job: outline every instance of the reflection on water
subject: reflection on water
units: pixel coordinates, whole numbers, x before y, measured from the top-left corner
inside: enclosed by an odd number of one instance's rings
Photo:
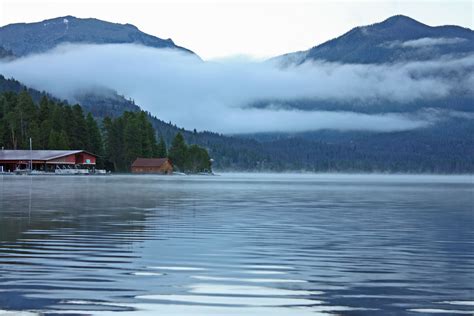
[[[71,313],[105,315],[147,314],[152,315],[303,315],[472,314],[474,310],[474,243],[473,183],[471,177],[301,175],[240,175],[212,177],[112,176],[108,177],[0,176],[0,315],[17,314],[20,310],[26,315]]]

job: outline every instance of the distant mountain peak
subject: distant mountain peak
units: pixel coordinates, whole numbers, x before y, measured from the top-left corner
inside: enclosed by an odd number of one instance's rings
[[[68,15],[60,17],[49,19],[50,20],[59,20],[66,19],[70,20],[77,19],[77,17],[71,15]],[[44,20],[47,21],[49,20]]]
[[[316,60],[344,63],[387,63],[426,60],[438,58],[444,55],[462,55],[474,53],[474,30],[457,26],[430,26],[404,15],[395,15],[381,22],[370,25],[356,27],[343,35],[314,47],[306,51],[287,54],[276,58],[284,66],[303,63],[307,61]]]
[[[68,23],[78,19],[77,18],[73,16],[68,15],[68,16],[59,17],[51,19],[47,19],[40,22],[37,23],[41,23],[44,25],[55,24]],[[27,25],[29,24],[27,23],[23,23]]]
[[[135,26],[131,24],[126,24],[114,23],[92,18],[78,18],[71,15],[67,15],[32,23],[21,23],[11,24],[0,28],[1,45],[6,49],[11,51],[17,56],[23,56],[34,53],[39,53],[47,51],[62,43],[81,43],[104,44],[137,44],[157,48],[167,48],[180,50],[195,55],[191,50],[178,46],[170,39],[162,39],[158,37],[144,33]]]
[[[68,16],[58,17],[54,19],[49,19],[52,20],[73,20],[78,19],[77,17],[70,15],[66,15]]]
[[[404,23],[419,24],[424,25],[424,24],[410,17],[404,15],[398,14],[400,15],[396,15],[392,16],[381,22],[378,24],[389,24]]]
[[[353,34],[358,32],[363,35],[371,35],[376,34],[382,32],[399,32],[408,31],[414,29],[419,29],[430,28],[430,26],[424,24],[414,19],[407,16],[401,15],[396,15],[388,18],[380,22],[368,25],[359,26],[354,28],[350,31],[342,35],[341,37],[344,37],[348,35]]]
[[[396,15],[392,16],[381,22],[366,26],[368,28],[380,31],[383,30],[390,30],[400,32],[404,32],[402,31],[408,32],[411,30],[422,30],[427,28],[431,28],[431,27],[416,20],[410,17],[403,15]]]

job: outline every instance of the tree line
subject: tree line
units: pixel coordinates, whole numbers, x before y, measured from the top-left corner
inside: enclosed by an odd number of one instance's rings
[[[467,137],[474,134],[474,125],[471,118],[458,116],[444,119],[429,127],[407,131],[385,133],[363,132],[344,132],[325,130],[290,135],[286,133],[275,133],[233,136],[227,136],[207,131],[196,132],[183,129],[152,116],[148,112],[147,116],[158,136],[158,141],[162,136],[167,145],[171,145],[177,133],[181,133],[188,144],[196,144],[207,149],[215,161],[212,165],[213,169],[243,171],[273,171],[302,170],[310,172],[401,172],[424,173],[474,173],[474,137]],[[108,170],[127,171],[114,169],[113,163],[105,159],[105,148],[107,144],[104,135],[102,118],[108,116],[116,118],[122,115],[125,111],[138,112],[139,108],[130,101],[116,97],[110,98],[98,97],[81,101],[82,110],[93,114],[93,118],[99,122],[99,132],[102,138],[103,158],[98,161],[105,164]],[[39,91],[27,87],[12,79],[6,79],[0,75],[0,97],[3,92],[13,91],[19,94],[26,89],[37,105],[45,94],[52,103],[66,105],[53,97]],[[35,149],[47,148],[44,142],[52,143],[50,148],[58,147],[53,143],[66,141],[74,143],[74,137],[65,132],[59,137],[55,131],[50,142],[48,129],[42,129],[44,147],[38,147],[38,137],[33,136],[33,145]],[[5,121],[0,118],[0,147],[13,148],[10,135],[6,136],[9,131],[4,128]],[[18,144],[17,149],[28,148],[28,137],[17,137],[22,134],[21,130],[17,129],[14,136]],[[0,111],[5,112],[3,103],[0,103]],[[464,105],[460,104],[455,109],[464,109]],[[69,144],[70,149],[78,148],[73,144]],[[61,113],[55,117],[67,117]],[[26,128],[23,120],[23,129],[23,136]],[[31,132],[35,134],[34,124]],[[55,122],[53,126],[62,126]],[[95,154],[100,152],[91,149]]]
[[[176,136],[169,149],[169,156],[166,143],[162,136],[157,142],[156,133],[145,112],[124,112],[121,116],[114,118],[107,117],[99,124],[90,113],[84,113],[80,105],[71,105],[43,96],[36,105],[28,91],[24,90],[19,93],[7,92],[0,94],[0,147],[7,149],[29,149],[29,139],[32,139],[33,149],[56,150],[83,149],[99,156],[97,163],[98,167],[119,172],[128,172],[134,160],[138,158],[168,157],[179,171],[186,172],[202,172],[211,170],[210,159],[206,149],[195,145],[188,146],[179,132]]]
[[[27,91],[23,91],[17,94],[12,92],[6,92],[0,95],[0,138],[1,146],[7,149],[28,149],[30,137],[34,149],[64,150],[73,149],[83,149],[90,152],[100,154],[102,149],[102,138],[100,130],[95,120],[90,113],[85,115],[79,105],[71,106],[61,102],[55,102],[44,96],[37,106]]]

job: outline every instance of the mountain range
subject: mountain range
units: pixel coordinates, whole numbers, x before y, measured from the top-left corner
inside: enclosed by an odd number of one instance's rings
[[[227,136],[211,132],[187,131],[148,114],[158,134],[164,136],[168,144],[176,132],[181,131],[188,142],[206,146],[215,160],[217,169],[236,170],[286,170],[341,171],[444,172],[474,172],[474,153],[473,100],[472,89],[461,87],[455,93],[435,100],[420,100],[404,103],[383,100],[379,104],[349,103],[307,99],[289,101],[261,100],[250,105],[261,109],[274,104],[305,111],[310,110],[355,111],[359,113],[411,112],[416,113],[423,111],[444,117],[439,123],[409,131],[387,132],[372,132],[324,130],[301,133],[267,133]],[[456,26],[429,26],[408,17],[399,15],[373,25],[357,27],[339,37],[302,52],[291,53],[270,59],[284,68],[309,62],[329,62],[341,64],[391,64],[435,60],[455,56],[459,58],[474,53],[474,34],[472,30]],[[111,23],[94,19],[82,19],[66,16],[35,23],[21,23],[8,25],[0,28],[0,56],[10,59],[47,51],[62,43],[87,43],[91,44],[120,43],[132,43],[157,48],[173,49],[197,56],[189,49],[175,45],[171,39],[165,40],[142,32],[133,25]],[[118,91],[104,89],[104,91],[85,91],[69,102],[78,102],[98,119],[108,116],[116,116],[126,111],[139,111],[140,107]],[[25,87],[17,81],[0,77],[0,91],[19,91]],[[461,73],[429,74],[453,81],[472,76],[472,66]],[[34,90],[35,95],[47,93]]]
[[[34,23],[17,23],[4,26],[0,28],[0,45],[6,50],[11,51],[14,55],[19,57],[35,53],[39,53],[47,51],[63,43],[108,44],[120,44],[131,43],[138,44],[155,48],[163,48],[176,49],[187,53],[194,54],[191,50],[178,46],[170,39],[163,39],[141,32],[135,25],[112,23],[92,18],[84,19],[78,18],[71,16],[65,16]]]
[[[364,64],[374,64],[429,60],[435,59],[445,55],[462,55],[474,52],[474,32],[469,29],[453,25],[431,27],[406,16],[398,15],[389,18],[382,22],[371,25],[354,28],[341,36],[323,43],[307,50],[284,55],[275,58],[286,64],[299,64],[310,61],[321,60],[330,62]]]

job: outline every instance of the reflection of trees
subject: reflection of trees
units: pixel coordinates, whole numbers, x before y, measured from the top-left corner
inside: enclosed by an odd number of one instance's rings
[[[25,233],[35,231],[27,238],[48,238],[50,231],[67,231],[72,234],[76,232],[95,234],[102,237],[113,236],[121,238],[124,243],[129,233],[138,238],[143,234],[146,217],[144,209],[156,206],[156,197],[145,198],[137,196],[138,192],[130,191],[130,187],[119,183],[113,186],[108,180],[90,177],[75,178],[67,177],[32,177],[0,176],[0,243],[15,241],[23,237]]]

